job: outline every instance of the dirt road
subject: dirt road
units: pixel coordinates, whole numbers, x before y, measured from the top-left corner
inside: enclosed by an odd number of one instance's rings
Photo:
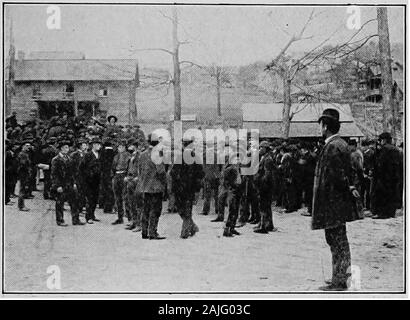
[[[32,210],[28,213],[19,212],[15,206],[5,206],[5,292],[51,292],[46,285],[48,277],[47,268],[53,264],[61,270],[61,290],[54,291],[73,292],[127,291],[131,292],[204,291],[256,291],[260,292],[289,291],[315,291],[331,273],[331,256],[322,231],[311,231],[310,218],[301,216],[300,212],[288,214],[280,213],[275,207],[275,225],[279,228],[278,232],[265,235],[252,233],[253,224],[237,229],[243,234],[232,238],[222,238],[223,223],[210,223],[213,216],[198,216],[202,203],[195,207],[194,218],[201,232],[186,241],[179,238],[181,219],[177,214],[162,213],[159,225],[159,233],[168,239],[160,241],[141,240],[141,234],[124,230],[125,225],[112,226],[115,215],[103,214],[101,210],[96,210],[101,222],[91,225],[73,227],[67,210],[64,215],[70,227],[62,228],[55,225],[54,202],[42,200],[40,194],[36,192],[36,199],[27,200],[27,206]],[[373,291],[403,291],[403,216],[394,219],[384,220],[373,220],[368,218],[347,225],[352,255],[352,264],[360,268],[360,290]]]

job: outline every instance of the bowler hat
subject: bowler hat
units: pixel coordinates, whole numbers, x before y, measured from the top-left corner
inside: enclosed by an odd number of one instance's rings
[[[72,143],[68,140],[60,140],[59,142],[58,140],[57,146],[59,149],[65,145],[66,145],[70,146],[71,144]]]
[[[113,118],[115,119],[115,123],[116,121],[117,123],[118,119],[116,116],[112,115],[111,115],[107,117],[107,121],[110,122],[110,119]]]
[[[104,139],[103,137],[102,143],[104,147],[111,147],[113,143],[112,139],[109,137],[105,137]]]
[[[100,138],[98,137],[93,137],[91,141],[91,144],[95,144],[99,143],[97,144],[102,144],[102,142]]]
[[[77,145],[82,145],[80,144],[87,143],[88,145],[89,141],[87,139],[83,138],[79,138],[77,141]]]
[[[318,120],[319,124],[323,118],[327,118],[332,120],[338,123],[339,123],[339,112],[335,109],[329,108],[324,110],[321,116]]]
[[[384,132],[379,135],[379,140],[392,140],[392,137],[390,133],[388,132]]]

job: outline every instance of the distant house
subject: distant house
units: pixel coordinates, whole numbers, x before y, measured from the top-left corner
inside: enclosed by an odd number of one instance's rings
[[[349,105],[321,103],[300,103],[296,104],[292,104],[291,113],[293,116],[291,121],[289,138],[317,138],[321,136],[320,127],[317,121],[325,108],[334,108],[339,111],[341,124],[340,133],[341,137],[353,137],[357,138],[365,136],[357,126],[352,116]],[[246,103],[242,106],[243,116],[243,128],[250,130],[255,129],[259,130],[260,138],[278,138],[282,137],[282,115],[283,103],[263,104]]]
[[[14,91],[11,101],[11,111],[17,111],[23,120],[31,109],[37,109],[40,117],[46,120],[60,112],[65,111],[70,115],[76,115],[80,109],[91,115],[102,114],[112,114],[118,117],[120,123],[128,122],[130,110],[135,110],[136,73],[137,60],[119,60],[85,59],[82,54],[68,53],[69,58],[62,59],[63,55],[52,52],[47,56],[45,52],[32,54],[31,57],[40,57],[36,59],[25,59],[21,52],[15,62]]]

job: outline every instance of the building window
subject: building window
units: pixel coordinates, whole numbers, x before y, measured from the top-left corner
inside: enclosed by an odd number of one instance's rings
[[[66,84],[65,92],[68,93],[73,94],[74,92],[74,85],[72,84]]]
[[[103,97],[107,97],[108,95],[108,89],[106,88],[101,88],[99,91],[99,96]]]
[[[34,84],[33,91],[33,97],[39,97],[41,95],[41,91],[40,84]]]

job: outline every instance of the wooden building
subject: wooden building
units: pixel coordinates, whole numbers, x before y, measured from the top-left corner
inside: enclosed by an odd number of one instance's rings
[[[23,55],[19,54],[18,59],[14,61],[14,73],[13,93],[11,99],[11,111],[17,111],[20,119],[24,120],[32,109],[38,110],[39,118],[46,120],[60,112],[65,111],[70,115],[76,115],[80,110],[91,115],[104,114],[112,114],[118,117],[120,123],[124,124],[132,121],[136,114],[136,105],[135,98],[138,79],[137,60],[123,60],[86,59],[79,56],[73,56],[69,59],[53,56],[46,58],[24,59]]]

